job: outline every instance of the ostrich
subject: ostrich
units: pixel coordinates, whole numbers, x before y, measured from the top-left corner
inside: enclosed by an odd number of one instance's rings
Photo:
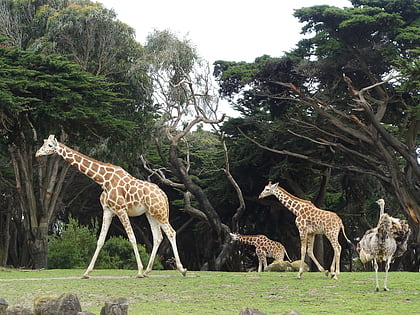
[[[376,200],[380,207],[380,217],[377,227],[371,229],[366,232],[360,241],[357,246],[359,253],[360,260],[364,263],[373,260],[376,280],[376,291],[379,291],[378,272],[378,262],[386,261],[385,270],[384,291],[389,291],[387,284],[388,272],[392,258],[401,256],[407,249],[407,242],[411,231],[406,220],[402,220],[394,218],[383,212],[385,203],[383,199]]]

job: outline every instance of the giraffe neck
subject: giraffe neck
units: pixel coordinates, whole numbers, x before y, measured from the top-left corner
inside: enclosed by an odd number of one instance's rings
[[[256,246],[259,242],[258,243],[259,237],[260,236],[254,235],[243,235],[237,234],[238,240],[243,243],[245,244],[252,245]]]
[[[283,205],[294,214],[298,217],[301,212],[301,210],[303,210],[313,203],[309,201],[303,200],[294,196],[282,188],[278,186],[274,194]]]
[[[80,171],[82,173],[89,177],[102,186],[106,180],[104,176],[106,168],[112,167],[112,165],[100,162],[81,153],[66,146],[59,142],[59,148],[56,153],[61,156],[64,160]]]

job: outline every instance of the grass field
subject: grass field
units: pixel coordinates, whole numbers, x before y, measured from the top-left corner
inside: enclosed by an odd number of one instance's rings
[[[146,314],[238,314],[243,307],[251,307],[269,315],[285,313],[295,309],[305,315],[314,314],[420,314],[420,273],[396,272],[390,273],[388,283],[389,292],[374,292],[375,284],[375,274],[370,272],[356,273],[342,273],[337,282],[319,273],[304,273],[302,279],[296,279],[296,273],[282,273],[268,272],[264,273],[206,272],[189,271],[184,278],[176,271],[153,271],[148,278],[138,279],[133,277],[136,272],[132,270],[95,270],[87,280],[79,279],[84,270],[49,270],[24,272],[4,269],[0,274],[0,298],[4,298],[11,306],[24,306],[32,309],[34,297],[45,295],[60,295],[66,292],[76,293],[84,310],[98,314],[105,301],[121,297],[129,299],[129,315]],[[385,274],[381,273],[381,284]]]

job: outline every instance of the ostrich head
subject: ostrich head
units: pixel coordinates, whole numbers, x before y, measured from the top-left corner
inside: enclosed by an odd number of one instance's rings
[[[385,203],[384,199],[380,198],[382,199],[378,199],[376,202],[380,207],[380,216],[384,214],[384,209]]]

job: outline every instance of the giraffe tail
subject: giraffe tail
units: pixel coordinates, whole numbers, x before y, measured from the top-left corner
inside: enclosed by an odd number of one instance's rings
[[[344,236],[346,240],[348,245],[349,245],[351,249],[356,249],[355,245],[353,244],[347,236],[345,232],[344,224],[341,221],[341,229]]]
[[[286,250],[287,249],[284,249],[285,255],[290,263],[291,261],[292,263],[292,261],[289,256]]]

